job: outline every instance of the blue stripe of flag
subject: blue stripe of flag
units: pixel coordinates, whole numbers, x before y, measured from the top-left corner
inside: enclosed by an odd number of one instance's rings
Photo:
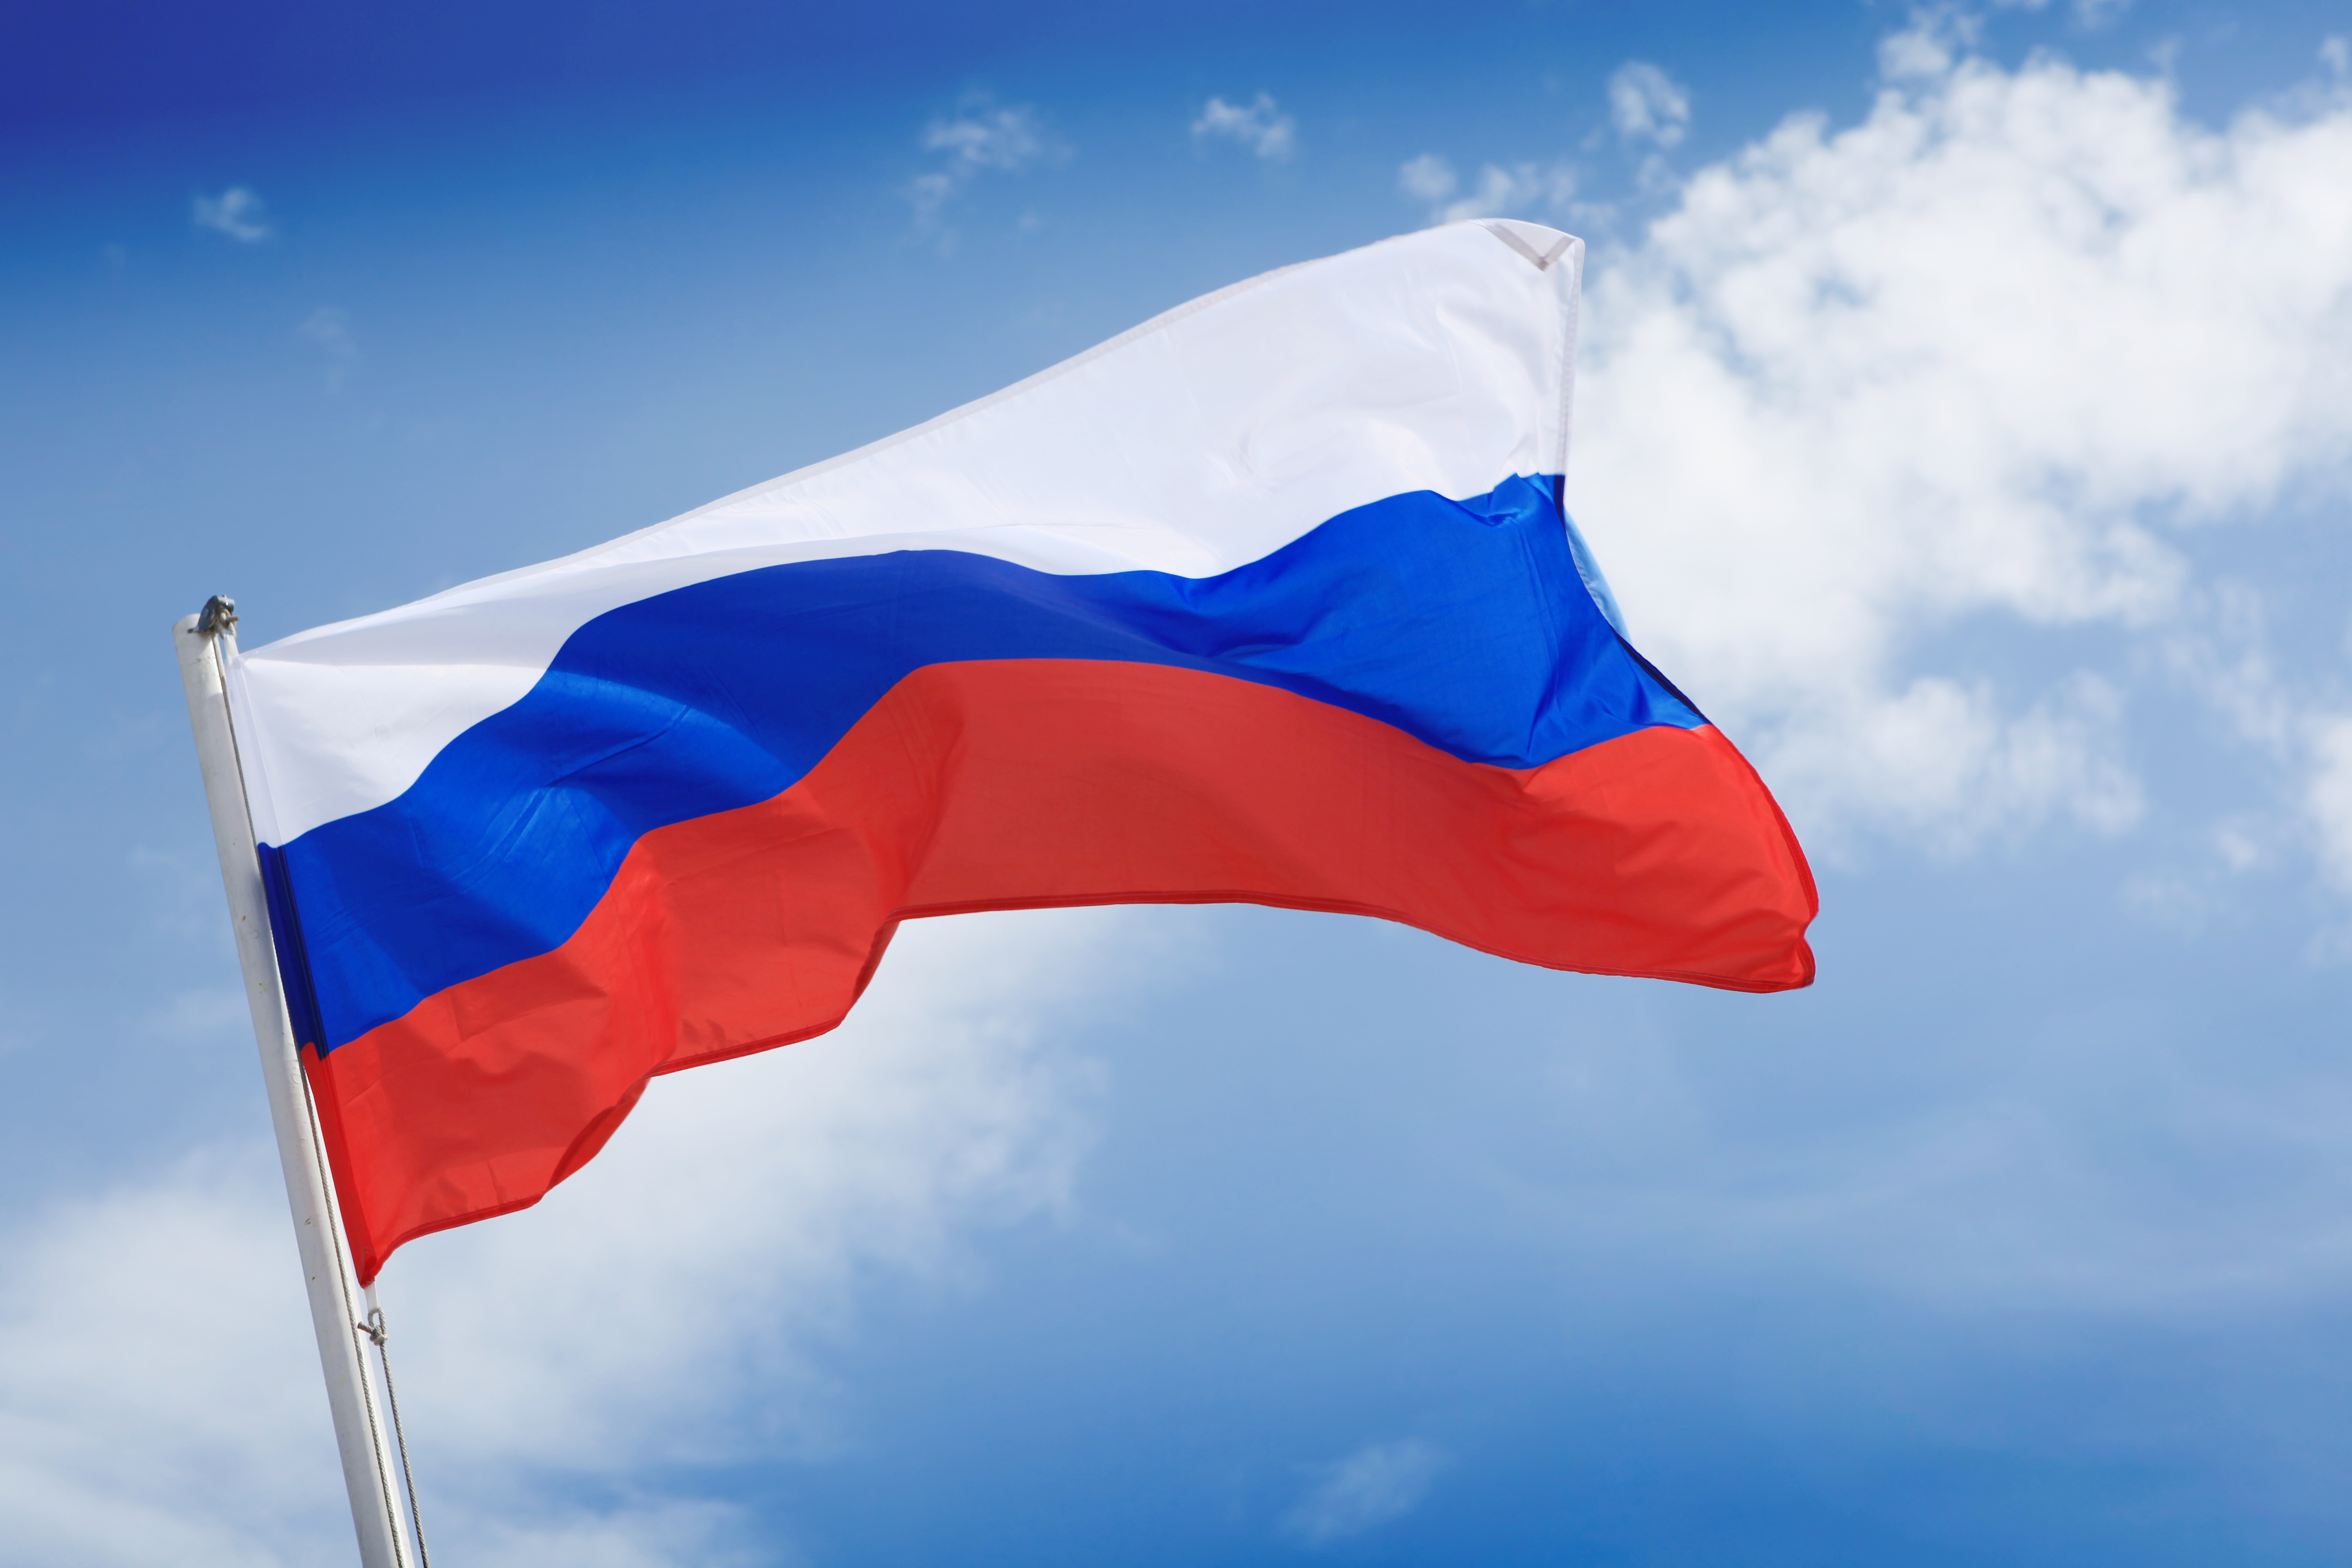
[[[1705,721],[1620,639],[1581,579],[1552,480],[1515,479],[1459,503],[1427,491],[1397,495],[1339,515],[1265,558],[1207,579],[1146,572],[1065,576],[952,550],[908,551],[782,564],[712,580],[618,607],[575,631],[530,694],[454,740],[397,800],[316,827],[270,856],[274,895],[299,918],[287,950],[290,994],[315,1005],[310,1041],[328,1050],[402,1016],[436,992],[562,945],[593,911],[635,840],[654,828],[772,799],[804,776],[893,684],[926,665],[984,659],[1101,659],[1173,665],[1278,687],[1379,720],[1468,762],[1526,769],[1648,725],[1695,726]]]

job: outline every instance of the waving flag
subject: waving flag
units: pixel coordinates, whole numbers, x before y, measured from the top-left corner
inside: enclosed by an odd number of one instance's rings
[[[1458,224],[1269,275],[1197,300],[987,400],[614,542],[246,653],[230,668],[231,697],[288,995],[362,1280],[405,1238],[531,1204],[602,1146],[654,1075],[812,1037],[843,1019],[902,919],[990,909],[1134,901],[1243,901],[1378,915],[1538,965],[1767,992],[1808,984],[1813,889],[1800,847],[1748,764],[1625,639],[1602,580],[1560,507],[1582,245],[1532,224]]]

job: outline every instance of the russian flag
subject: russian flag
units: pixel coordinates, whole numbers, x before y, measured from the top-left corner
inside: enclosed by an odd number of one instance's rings
[[[655,1075],[810,1037],[842,1021],[901,920],[971,910],[1112,902],[1247,902],[1382,916],[1528,963],[1766,992],[1807,984],[1815,892],[1801,849],[1753,769],[1625,637],[1603,581],[1561,506],[1582,243],[1528,223],[1456,224],[1267,275],[1190,303],[988,399],[609,544],[243,653],[228,670],[234,718],[291,1011],[362,1280],[404,1239],[530,1205],[596,1152]]]

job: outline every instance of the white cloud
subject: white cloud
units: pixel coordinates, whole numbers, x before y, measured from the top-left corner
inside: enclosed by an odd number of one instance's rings
[[[1887,36],[1880,43],[1877,58],[1882,75],[1891,82],[1938,78],[1948,73],[1958,60],[1980,42],[1985,20],[1981,13],[1952,3],[1912,7],[1908,26]]]
[[[1775,785],[1813,804],[1874,821],[1913,842],[1958,854],[1989,832],[2029,826],[2058,815],[2100,833],[2121,832],[2139,820],[2144,804],[2138,782],[2118,757],[2121,693],[2095,674],[2078,672],[2018,716],[2006,716],[1990,689],[1929,675],[1844,715],[1836,726],[1796,731],[1775,750],[1772,774]]]
[[[1630,60],[1611,76],[1607,88],[1612,123],[1620,134],[1630,141],[1650,141],[1664,148],[1677,144],[1685,136],[1692,115],[1688,90],[1654,64]]]
[[[2074,0],[2072,9],[2078,24],[2086,29],[2096,29],[2120,18],[2130,7],[2133,0]],[[1997,8],[2041,12],[2048,6],[2050,0],[1991,0]]]
[[[920,145],[940,159],[936,167],[915,179],[906,190],[920,226],[936,225],[944,207],[985,173],[1019,174],[1044,163],[1067,157],[1068,148],[1050,132],[1034,105],[999,105],[986,94],[971,94],[961,101],[953,113],[934,118],[925,128]]]
[[[257,1150],[249,1156],[203,1155],[183,1163],[152,1185],[58,1205],[14,1230],[0,1277],[0,1563],[265,1565],[288,1555],[325,1560],[349,1528],[280,1188]]]
[[[2342,890],[2352,894],[2352,717],[2329,717],[2315,723],[2310,742],[2315,763],[2306,783],[2304,805],[2320,839],[2323,869]]]
[[[1281,1522],[1284,1534],[1303,1546],[1318,1548],[1361,1534],[1403,1517],[1420,1505],[1449,1458],[1442,1449],[1416,1438],[1371,1444],[1323,1468],[1318,1480]]]
[[[955,116],[936,118],[927,126],[922,143],[926,150],[944,153],[951,167],[975,173],[984,170],[1019,172],[1048,153],[1053,144],[1032,106],[994,107],[983,100],[965,104]]]
[[[1037,1045],[1045,1019],[1169,958],[1156,911],[1087,910],[910,922],[850,1024],[819,1040],[660,1080],[604,1154],[537,1208],[411,1245],[388,1268],[382,1287],[430,1538],[453,1561],[656,1565],[793,1561],[763,1530],[755,1551],[733,1510],[676,1494],[583,1508],[565,1479],[751,1458],[818,1460],[842,1444],[844,1416],[824,1370],[824,1352],[853,1333],[858,1295],[885,1278],[968,1289],[971,1266],[957,1238],[972,1229],[1049,1219],[1064,1208],[1087,1131],[1088,1069]],[[60,1205],[14,1228],[0,1264],[0,1565],[172,1563],[239,1568],[348,1556],[350,1529],[277,1173],[257,1151],[200,1159],[99,1200]]]
[[[1399,166],[1399,192],[1410,198],[1433,204],[1441,203],[1452,195],[1458,187],[1458,177],[1450,162],[1436,153],[1423,153]]]
[[[1400,165],[1398,185],[1401,195],[1430,205],[1430,222],[1434,225],[1483,217],[1557,215],[1568,208],[1577,186],[1574,167],[1563,162],[1546,166],[1526,162],[1507,168],[1490,163],[1484,166],[1471,190],[1461,194],[1459,178],[1449,162],[1438,154],[1424,153]]]
[[[2284,761],[2294,749],[2298,723],[2295,709],[2269,653],[2263,595],[2251,584],[2225,577],[2199,590],[2185,618],[2192,624],[2169,637],[2165,651],[2168,666],[2179,679],[2210,706],[2241,740]]]
[[[1275,99],[1261,91],[1248,105],[1229,104],[1220,98],[1212,97],[1191,126],[1192,134],[1196,141],[1218,138],[1233,141],[1249,149],[1263,161],[1278,162],[1291,157],[1297,150],[1296,119],[1279,111]]]
[[[2131,823],[2139,795],[2120,739],[2126,689],[2062,663],[2038,685],[1978,676],[1958,648],[1971,631],[2101,626],[2129,638],[2174,638],[2212,603],[2189,592],[2180,531],[2258,511],[2290,484],[2343,486],[2352,437],[2352,208],[2340,196],[2352,161],[2352,108],[2339,99],[2294,122],[2253,113],[2216,132],[2182,118],[2166,83],[2039,60],[2013,73],[1969,58],[1947,21],[1931,18],[1888,46],[1898,80],[1858,127],[1834,134],[1808,116],[1688,181],[1678,207],[1593,270],[1569,500],[1606,563],[1638,641],[1756,755],[1810,829],[1860,821],[1948,844],[2057,813],[2109,831]]]
[[[233,185],[215,197],[198,195],[193,199],[192,220],[197,227],[214,230],[239,242],[250,244],[268,240],[275,231],[262,198],[250,188]]]

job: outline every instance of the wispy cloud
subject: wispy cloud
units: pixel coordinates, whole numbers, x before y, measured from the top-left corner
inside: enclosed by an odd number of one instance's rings
[[[1434,153],[1422,153],[1400,165],[1398,183],[1400,193],[1412,199],[1432,204],[1441,203],[1453,195],[1458,185],[1458,177],[1449,160]]]
[[[1423,153],[1400,165],[1397,188],[1406,197],[1429,205],[1429,222],[1439,224],[1485,217],[1556,214],[1569,206],[1578,187],[1574,166],[1562,161],[1548,166],[1528,162],[1512,165],[1485,164],[1466,191],[1451,163],[1439,154]]]
[[[339,390],[360,351],[346,310],[339,307],[320,306],[305,318],[299,330],[301,336],[321,352],[328,359],[328,383],[330,391]]]
[[[1265,161],[1278,162],[1291,157],[1297,150],[1296,119],[1280,112],[1275,98],[1262,91],[1247,105],[1232,104],[1213,96],[1190,127],[1196,142],[1218,138],[1237,142]]]
[[[1436,1478],[1448,1463],[1448,1456],[1435,1446],[1416,1438],[1371,1444],[1323,1468],[1318,1479],[1282,1521],[1282,1533],[1297,1543],[1314,1550],[1358,1536],[1404,1517],[1423,1503]]]
[[[2095,30],[2118,19],[2130,9],[2132,0],[2073,0],[2072,9],[2077,23],[2087,30]],[[2051,0],[1991,0],[1997,8],[2038,11],[2047,8]]]
[[[356,342],[351,330],[348,312],[340,307],[321,306],[306,318],[299,330],[304,338],[331,355],[342,358],[353,357],[357,352]]]
[[[273,237],[275,230],[262,197],[248,186],[231,186],[216,196],[197,195],[193,199],[192,220],[197,228],[213,230],[245,245],[263,242]]]
[[[1673,147],[1684,138],[1692,117],[1689,91],[1655,65],[1637,60],[1625,63],[1610,78],[1607,89],[1612,124],[1626,141],[1647,141],[1662,147]]]
[[[1909,25],[1882,38],[1877,53],[1881,75],[1890,81],[1931,80],[1949,73],[1962,58],[1980,45],[1986,21],[1982,13],[1948,3],[1916,6],[1911,12]]]
[[[953,112],[934,118],[924,129],[920,145],[938,159],[937,165],[911,182],[906,192],[920,229],[937,229],[947,206],[983,174],[992,173],[1013,174],[1069,156],[1069,147],[1051,132],[1033,104],[1000,105],[988,94],[975,92],[961,100]]]
[[[2314,759],[2305,794],[2305,805],[2320,839],[2324,868],[2343,891],[2352,892],[2352,716],[2328,718],[2315,724],[2311,745]]]

